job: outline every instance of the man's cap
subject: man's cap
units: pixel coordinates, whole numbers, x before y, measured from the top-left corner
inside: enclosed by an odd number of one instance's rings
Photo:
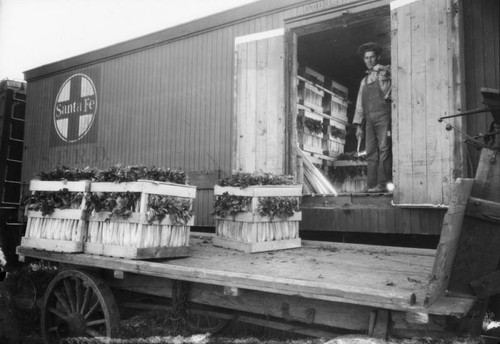
[[[372,51],[376,53],[374,54],[380,55],[382,51],[382,49],[379,44],[373,42],[369,42],[362,45],[358,48],[358,51],[357,51],[360,56],[364,56],[365,52],[370,51]]]

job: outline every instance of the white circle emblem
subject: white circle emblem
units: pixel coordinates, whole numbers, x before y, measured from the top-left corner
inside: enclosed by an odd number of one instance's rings
[[[97,94],[95,86],[93,82],[87,75],[79,73],[73,75],[66,80],[60,88],[55,101],[53,117],[55,129],[58,135],[63,141],[70,142],[76,142],[82,139],[90,130],[95,119],[97,108]]]

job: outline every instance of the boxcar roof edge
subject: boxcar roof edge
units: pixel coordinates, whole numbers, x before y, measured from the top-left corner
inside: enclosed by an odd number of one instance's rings
[[[25,80],[32,81],[55,73],[59,73],[66,70],[133,53],[140,50],[146,49],[190,36],[210,31],[258,16],[279,11],[296,6],[301,3],[310,2],[314,0],[262,0],[197,19],[181,24],[101,48],[28,70],[24,72]]]

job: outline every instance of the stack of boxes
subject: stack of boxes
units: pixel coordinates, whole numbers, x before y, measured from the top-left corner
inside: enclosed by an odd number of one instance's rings
[[[312,163],[321,167],[326,168],[333,165],[333,163],[340,154],[344,152],[346,134],[347,114],[347,88],[341,85],[308,67],[299,68],[297,81],[298,109],[297,124],[299,145],[306,155],[308,155]]]

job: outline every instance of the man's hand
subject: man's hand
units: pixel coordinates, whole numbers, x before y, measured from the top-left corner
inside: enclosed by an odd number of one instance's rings
[[[356,138],[363,138],[364,136],[364,132],[362,127],[361,124],[356,124],[356,130],[355,134]]]

